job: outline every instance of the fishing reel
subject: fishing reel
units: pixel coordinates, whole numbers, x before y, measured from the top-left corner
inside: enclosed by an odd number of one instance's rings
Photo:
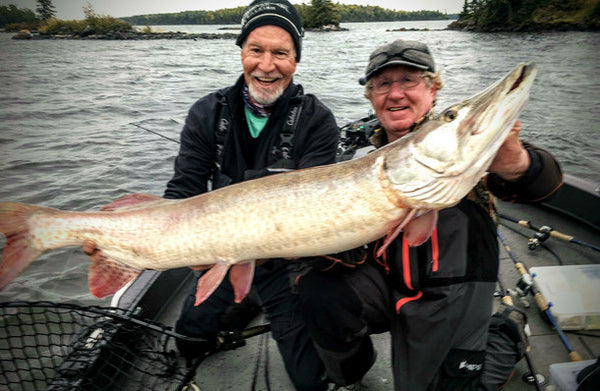
[[[533,285],[533,279],[531,275],[527,273],[521,276],[521,277],[518,281],[515,289],[519,296],[523,297],[527,296],[532,289]]]
[[[541,226],[533,236],[532,238],[529,238],[528,249],[531,251],[535,250],[538,247],[546,240],[550,237],[550,233],[554,230],[551,227],[547,226]]]
[[[371,145],[368,138],[374,133],[377,128],[381,127],[380,122],[374,114],[372,114],[367,117],[358,120],[348,124],[340,128],[340,138],[338,146],[337,159],[339,161],[343,161],[352,159],[357,150],[363,147]]]

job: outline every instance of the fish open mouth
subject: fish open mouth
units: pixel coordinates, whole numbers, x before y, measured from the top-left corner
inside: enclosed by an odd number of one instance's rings
[[[527,72],[528,66],[526,66],[522,67],[522,68],[518,78],[516,80],[512,86],[508,91],[509,93],[519,87],[524,79],[525,75],[526,70]]]

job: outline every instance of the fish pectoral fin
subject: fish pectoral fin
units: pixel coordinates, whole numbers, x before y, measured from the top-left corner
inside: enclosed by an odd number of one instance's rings
[[[433,210],[410,220],[404,228],[404,237],[410,246],[418,246],[424,243],[432,234],[437,222],[438,214],[437,210]]]
[[[246,296],[249,292],[252,284],[255,266],[255,261],[253,260],[248,262],[240,263],[233,265],[229,273],[229,278],[232,284],[234,290],[235,296],[235,302],[240,303]]]
[[[100,260],[93,260],[89,268],[88,278],[89,288],[91,293],[98,298],[102,298],[115,293],[129,282],[138,276],[142,271],[105,257]]]
[[[397,226],[391,233],[386,236],[383,244],[377,252],[376,256],[381,257],[386,250],[389,245],[397,238],[400,233],[404,228],[411,220],[415,215],[417,211],[416,209],[411,209],[404,217]]]
[[[196,300],[194,305],[197,306],[207,299],[218,287],[222,282],[230,267],[230,264],[219,260],[215,265],[202,275],[198,281],[196,293]]]
[[[386,236],[383,244],[377,252],[377,257],[381,257],[393,240],[395,240],[401,231],[404,231],[404,238],[410,246],[414,247],[423,244],[431,235],[437,223],[438,214],[437,210],[428,211],[419,216],[415,217],[417,210],[413,208],[394,230],[387,236]]]

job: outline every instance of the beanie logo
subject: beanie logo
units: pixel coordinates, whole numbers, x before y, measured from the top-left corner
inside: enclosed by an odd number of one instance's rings
[[[277,7],[278,7],[288,14],[290,13],[288,6],[284,4],[276,3],[265,2],[261,3],[255,5],[248,9],[246,13],[244,14],[242,19],[241,24],[244,25],[258,13],[262,13],[266,11],[277,11]]]

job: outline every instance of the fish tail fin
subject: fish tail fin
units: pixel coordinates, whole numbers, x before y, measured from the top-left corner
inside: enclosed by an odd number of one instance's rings
[[[2,253],[2,259],[0,265],[0,291],[19,275],[38,257],[45,251],[31,247],[31,241],[29,228],[27,220],[34,212],[44,209],[50,210],[50,208],[11,202],[0,202],[0,231],[6,238],[6,243]]]

